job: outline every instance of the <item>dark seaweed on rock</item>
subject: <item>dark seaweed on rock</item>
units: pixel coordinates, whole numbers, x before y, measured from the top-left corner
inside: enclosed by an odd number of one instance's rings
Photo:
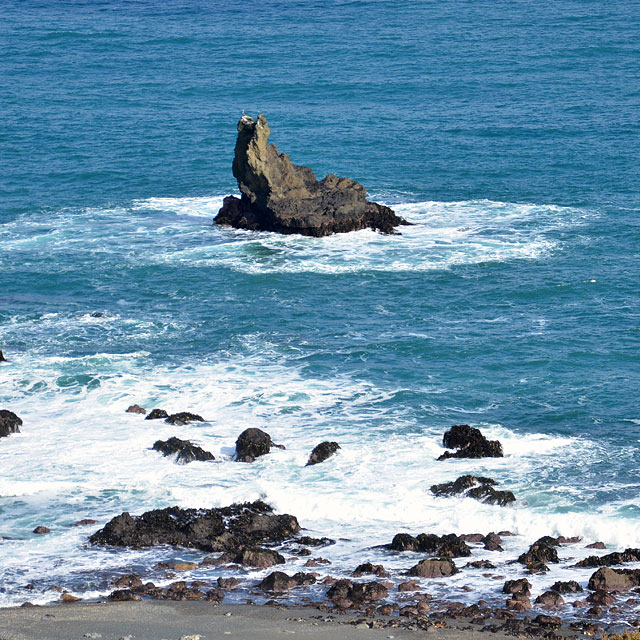
[[[270,231],[286,234],[299,234],[318,237],[330,234],[370,228],[386,233],[394,233],[394,227],[408,223],[397,215],[388,207],[366,200],[366,189],[355,181],[330,174],[319,182],[310,168],[293,164],[287,155],[279,152],[275,145],[268,143],[270,129],[265,116],[259,113],[257,121],[244,114],[238,123],[238,132],[232,169],[242,195],[240,199],[229,195],[224,199],[223,206],[215,218],[216,223],[242,229]]]
[[[496,504],[501,506],[505,506],[515,502],[515,497],[513,493],[509,491],[499,491],[494,488],[496,484],[495,480],[485,477],[478,477],[470,475],[464,475],[451,482],[431,486],[430,490],[434,495],[441,496],[463,494],[466,496],[479,500],[487,504]]]
[[[469,425],[455,425],[445,432],[443,439],[443,445],[447,448],[458,450],[455,452],[446,452],[439,457],[438,460],[444,460],[450,458],[471,458],[494,457],[503,457],[502,444],[498,441],[488,441],[479,429],[470,427]]]
[[[160,452],[165,456],[176,455],[176,461],[183,464],[186,464],[193,461],[211,461],[215,460],[214,455],[189,441],[181,440],[176,437],[172,437],[165,441],[159,440],[154,443],[153,449]]]
[[[91,543],[137,548],[164,545],[199,549],[205,551],[235,551],[261,543],[278,542],[288,539],[301,530],[296,518],[290,514],[274,515],[271,507],[263,502],[257,501],[252,503],[234,504],[225,508],[203,509],[183,509],[176,507],[149,511],[139,516],[132,516],[126,512],[114,518],[90,538]]]
[[[16,414],[8,410],[2,409],[4,410],[0,410],[0,437],[5,437],[13,433],[19,433],[20,431],[19,427],[22,426],[23,422]]]

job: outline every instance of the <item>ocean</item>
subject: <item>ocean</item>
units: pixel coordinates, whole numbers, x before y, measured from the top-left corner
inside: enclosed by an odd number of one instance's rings
[[[0,346],[9,362],[0,364],[0,405],[23,418],[22,431],[0,441],[0,606],[57,601],[57,584],[86,599],[109,594],[113,576],[137,570],[158,583],[172,581],[153,565],[168,558],[201,559],[203,554],[173,549],[115,550],[91,546],[87,537],[115,515],[171,506],[211,507],[258,499],[296,516],[311,536],[330,536],[336,543],[317,552],[333,563],[316,569],[322,575],[345,576],[366,559],[398,573],[418,560],[377,548],[398,533],[468,533],[510,530],[503,553],[474,549],[474,559],[489,558],[501,577],[522,577],[522,566],[509,563],[541,535],[582,536],[583,542],[560,550],[565,562],[532,579],[534,597],[560,577],[586,583],[593,570],[565,568],[590,553],[585,544],[602,540],[611,551],[640,546],[640,403],[640,217],[640,4],[635,1],[488,2],[353,0],[241,3],[83,1],[29,2],[0,2],[0,100]],[[238,193],[231,169],[237,122],[242,112],[267,115],[276,146],[323,177],[329,172],[361,181],[372,198],[414,223],[397,237],[361,231],[318,239],[234,230],[212,224],[225,195]],[[445,429],[465,422],[504,444],[505,458],[438,461]],[[518,498],[513,507],[490,506],[467,498],[435,498],[428,487],[468,473],[492,477]],[[423,582],[432,593],[467,602],[503,602],[502,583],[465,569],[448,580]],[[236,437],[247,427],[260,427],[286,447],[247,465],[232,461]],[[192,440],[216,456],[216,462],[179,465],[150,449],[155,440],[175,436]],[[177,427],[124,412],[132,404],[201,414],[207,422]],[[325,439],[339,442],[340,453],[318,466],[304,467],[312,447]],[[206,566],[186,575],[211,580],[229,570]],[[263,598],[242,588],[228,596],[231,602]],[[326,588],[317,584],[299,597],[320,597]],[[83,517],[98,520],[94,527],[69,526]],[[248,584],[270,572],[244,570]],[[46,536],[31,533],[38,524],[52,529]]]

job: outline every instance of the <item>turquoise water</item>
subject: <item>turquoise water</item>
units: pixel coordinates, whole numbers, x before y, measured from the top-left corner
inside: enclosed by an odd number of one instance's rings
[[[397,530],[438,532],[511,529],[522,535],[509,543],[509,558],[542,534],[580,535],[616,546],[638,546],[640,319],[638,286],[639,198],[640,9],[637,2],[438,2],[269,2],[253,5],[136,2],[0,3],[3,124],[0,133],[0,347],[11,362],[0,366],[0,404],[24,418],[23,433],[0,442],[0,512],[6,549],[0,602],[22,603],[21,585],[32,581],[42,602],[53,598],[46,585],[73,576],[76,591],[95,595],[109,590],[92,576],[96,566],[116,572],[157,559],[152,555],[84,550],[87,532],[66,525],[85,516],[104,522],[115,514],[174,504],[208,507],[262,496],[318,533],[351,539],[329,551],[335,568],[353,569],[371,544],[387,542]],[[267,114],[275,143],[298,163],[360,180],[374,198],[416,223],[397,238],[365,231],[322,239],[284,237],[212,227],[222,197],[237,190],[231,172],[235,127],[242,110]],[[427,487],[465,472],[489,473],[520,498],[513,509],[433,499]],[[435,462],[445,428],[465,421],[504,441],[505,460]],[[263,428],[288,448],[250,466],[230,462],[236,436],[249,425]],[[180,467],[148,450],[158,437],[193,438],[224,462]],[[177,429],[123,413],[131,403],[198,412],[210,421]],[[337,439],[344,447],[334,462],[303,470],[310,449],[322,439]],[[29,532],[39,523],[51,527],[52,535],[37,538]]]

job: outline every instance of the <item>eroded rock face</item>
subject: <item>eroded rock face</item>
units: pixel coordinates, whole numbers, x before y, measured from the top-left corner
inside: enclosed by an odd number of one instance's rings
[[[20,418],[14,413],[8,410],[0,410],[0,437],[5,437],[13,433],[19,433],[20,431],[19,427],[23,424],[22,419]]]
[[[455,425],[445,432],[443,439],[443,445],[447,448],[458,450],[454,452],[448,451],[441,455],[437,460],[444,460],[450,458],[471,458],[494,457],[503,457],[502,444],[498,441],[490,441],[483,435],[479,429],[471,427],[468,425]]]
[[[324,441],[315,447],[312,451],[306,466],[314,465],[324,461],[336,453],[341,447],[337,442]]]
[[[114,518],[90,538],[91,543],[139,548],[166,544],[179,547],[194,548],[206,551],[236,551],[265,542],[277,542],[290,538],[301,530],[296,517],[286,514],[274,515],[271,507],[260,501],[251,503],[237,504],[217,509],[182,509],[174,507],[146,512],[140,516],[132,516],[126,512]]]
[[[490,478],[468,475],[464,475],[451,482],[431,486],[430,491],[438,496],[457,495],[462,495],[473,498],[488,504],[496,504],[502,506],[506,506],[515,502],[515,497],[513,493],[509,491],[501,491],[495,489],[496,481]]]
[[[366,189],[355,181],[330,174],[319,182],[310,168],[293,164],[287,155],[279,152],[275,145],[268,144],[270,129],[265,116],[259,113],[257,121],[244,114],[238,123],[238,133],[232,170],[242,194],[240,199],[232,196],[227,197],[215,219],[217,223],[243,229],[318,236],[369,228],[386,233],[394,233],[394,227],[407,223],[389,208],[366,200]]]
[[[166,441],[159,440],[154,443],[153,449],[160,452],[165,456],[176,455],[176,462],[184,464],[194,461],[211,461],[215,460],[214,455],[189,441],[179,439],[175,437],[171,437]]]

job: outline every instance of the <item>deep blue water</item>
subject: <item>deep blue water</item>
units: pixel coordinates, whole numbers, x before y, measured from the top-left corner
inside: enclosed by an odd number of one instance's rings
[[[610,544],[637,544],[640,347],[640,222],[640,6],[639,2],[367,2],[186,3],[128,2],[0,2],[0,103],[0,347],[11,362],[0,367],[0,405],[24,417],[23,433],[0,443],[0,534],[24,539],[12,556],[32,560],[34,524],[51,523],[55,533],[38,547],[44,557],[80,558],[81,537],[61,528],[74,519],[178,503],[204,506],[263,495],[280,508],[334,532],[360,517],[362,544],[397,528],[462,529],[468,500],[446,510],[425,491],[433,481],[467,471],[487,471],[514,490],[521,501],[511,512],[478,506],[474,527],[516,528],[528,544],[536,531],[608,538]],[[417,224],[398,239],[365,232],[318,240],[236,232],[210,224],[223,195],[237,191],[230,169],[237,123],[242,110],[266,113],[278,148],[323,176],[330,171],[362,181],[372,198],[388,203]],[[286,457],[246,468],[227,461],[202,477],[146,451],[157,435],[175,435],[122,413],[132,403],[202,412],[214,426],[183,431],[225,458],[244,426],[260,426],[288,445]],[[507,442],[505,462],[434,463],[443,429],[465,421]],[[297,466],[316,442],[329,437],[343,443],[342,464],[303,478]],[[34,580],[15,576],[9,563],[4,583]],[[339,515],[330,511],[340,494]],[[340,560],[358,555],[351,547]]]

